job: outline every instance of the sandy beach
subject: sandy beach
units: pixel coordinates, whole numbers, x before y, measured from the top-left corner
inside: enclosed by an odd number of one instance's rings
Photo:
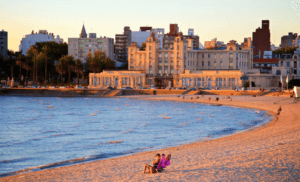
[[[208,139],[190,144],[184,145],[152,151],[139,153],[127,156],[109,159],[38,171],[0,178],[0,181],[300,181],[300,102],[294,104],[293,99],[285,96],[260,96],[256,97],[248,96],[230,96],[232,99],[226,99],[227,96],[214,95],[210,96],[207,95],[198,99],[194,96],[185,96],[185,99],[175,96],[166,95],[162,96],[133,96],[130,98],[137,99],[164,100],[186,102],[195,102],[213,104],[218,104],[250,108],[267,111],[274,116],[273,121],[262,126],[221,138],[212,140]],[[163,173],[149,174],[143,174],[143,169],[145,164],[151,164],[154,159],[156,153],[172,154],[171,164]],[[277,117],[277,110],[281,104],[282,110],[281,114]],[[217,96],[220,100],[216,101]]]

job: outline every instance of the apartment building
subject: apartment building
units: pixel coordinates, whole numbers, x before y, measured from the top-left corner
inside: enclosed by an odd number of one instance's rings
[[[131,37],[131,31],[129,26],[126,26],[125,25],[123,34],[116,34],[115,37],[116,40],[115,45],[115,54],[117,61],[123,62],[127,62],[127,45],[128,47],[131,43],[132,38]]]
[[[19,50],[22,54],[26,56],[27,54],[27,50],[33,45],[34,45],[39,42],[48,42],[53,41],[57,43],[63,43],[63,39],[58,35],[57,35],[56,39],[53,33],[48,33],[48,31],[46,30],[39,30],[39,32],[34,33],[34,31],[31,32],[31,34],[27,35],[23,38],[22,38],[21,42],[19,46]]]
[[[85,28],[83,24],[81,33],[79,34],[79,38],[68,38],[68,55],[73,55],[74,59],[79,59],[84,63],[86,59],[86,57],[89,52],[93,55],[96,50],[99,50],[105,52],[106,56],[112,60],[114,60],[114,39],[103,36],[105,37],[96,38],[96,33],[90,33],[88,38]]]
[[[9,58],[8,57],[7,53],[8,41],[8,33],[6,31],[2,30],[1,32],[0,30],[0,56],[1,56],[5,59]]]
[[[253,31],[253,41],[252,45],[254,46],[254,50],[253,52],[254,56],[259,55],[259,59],[260,57],[261,59],[264,52],[264,51],[268,51],[271,50],[271,46],[270,37],[271,36],[269,26],[269,20],[262,20],[262,28],[258,27],[254,33]]]

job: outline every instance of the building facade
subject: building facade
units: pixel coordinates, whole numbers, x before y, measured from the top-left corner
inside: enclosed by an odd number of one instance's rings
[[[8,33],[6,31],[2,30],[1,32],[0,30],[0,56],[1,56],[5,59],[9,58],[8,57],[7,52],[8,48],[7,50],[8,44]]]
[[[68,55],[72,55],[75,59],[80,59],[84,64],[87,55],[90,51],[93,57],[95,50],[99,50],[105,52],[106,56],[112,60],[114,60],[114,39],[105,37],[96,38],[96,33],[90,33],[88,38],[84,25],[80,34],[79,33],[80,38],[68,38]]]
[[[143,87],[147,86],[154,85],[160,88],[169,86],[174,87],[209,87],[209,88],[222,86],[221,89],[241,87],[244,82],[240,79],[243,74],[252,70],[252,54],[251,39],[249,38],[242,49],[234,40],[227,44],[227,50],[200,50],[189,47],[190,39],[186,39],[180,32],[174,39],[172,48],[164,49],[159,47],[159,41],[155,34],[151,33],[146,42],[146,50],[140,50],[138,44],[134,42],[128,48],[128,71],[133,74],[142,72],[146,80],[139,85]],[[101,81],[101,77],[105,77],[105,72],[90,74],[93,79],[100,79],[99,84]],[[118,74],[123,72],[113,71],[110,73]],[[99,87],[99,85],[90,84],[91,87]],[[113,84],[112,80],[109,84]],[[119,83],[118,87],[122,86]],[[135,87],[138,86],[134,84]]]
[[[140,46],[142,46],[142,42],[143,44],[147,39],[150,36],[151,32],[155,33],[155,36],[159,39],[160,43],[160,48],[162,48],[162,44],[164,35],[164,29],[162,28],[158,28],[152,29],[152,27],[140,27],[140,30],[138,31],[132,31],[132,38],[131,42],[135,42]]]
[[[170,32],[164,35],[163,40],[163,48],[166,49],[172,48],[175,37],[178,36],[179,32],[179,28],[177,24],[170,24]],[[190,47],[197,48],[199,48],[199,42],[200,40],[198,35],[194,35],[194,31],[193,29],[189,29],[188,31],[188,35],[183,35],[186,39],[190,39]]]
[[[279,59],[275,59],[271,58],[272,59],[267,59],[257,58],[259,59],[254,59],[253,62],[253,68],[255,69],[259,69],[260,71],[260,73],[264,73],[271,74],[272,72],[273,67],[278,67],[279,63]]]
[[[295,39],[297,39],[297,35],[298,37],[297,33],[293,34],[292,32],[289,32],[289,34],[281,37],[281,43],[280,47],[282,48],[289,47],[293,46],[293,41],[295,44]]]
[[[252,45],[254,46],[254,50],[253,52],[254,56],[259,55],[259,59],[260,57],[261,59],[264,52],[264,51],[268,51],[271,50],[270,44],[271,46],[270,38],[271,34],[270,33],[269,24],[269,20],[262,20],[262,28],[258,28],[254,33],[253,31],[253,41]]]
[[[127,46],[130,46],[132,38],[131,35],[131,31],[129,26],[126,26],[125,25],[123,34],[116,34],[115,37],[115,52],[116,60],[122,62],[127,62]]]
[[[27,54],[27,50],[33,45],[34,45],[39,42],[48,42],[53,41],[57,43],[63,43],[63,39],[60,38],[58,34],[56,38],[55,38],[53,33],[48,33],[47,30],[39,30],[39,32],[34,34],[34,32],[33,30],[31,34],[25,36],[24,39],[23,37],[19,46],[19,50],[22,54],[26,56]]]

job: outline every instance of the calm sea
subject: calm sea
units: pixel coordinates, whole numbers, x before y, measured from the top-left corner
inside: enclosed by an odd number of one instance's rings
[[[266,112],[226,106],[214,106],[195,103],[189,103],[158,101],[148,101],[123,98],[70,98],[48,97],[19,97],[1,96],[0,101],[0,176],[11,175],[20,170],[31,171],[107,158],[130,154],[143,151],[157,149],[189,143],[210,138],[216,138],[235,133],[269,121],[271,117]]]

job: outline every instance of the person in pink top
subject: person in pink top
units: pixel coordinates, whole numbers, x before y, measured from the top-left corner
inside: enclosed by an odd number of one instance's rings
[[[164,169],[165,168],[169,165],[170,165],[171,154],[168,155],[166,159],[164,154],[162,154],[162,157],[157,167],[157,171],[160,172],[162,172]]]

